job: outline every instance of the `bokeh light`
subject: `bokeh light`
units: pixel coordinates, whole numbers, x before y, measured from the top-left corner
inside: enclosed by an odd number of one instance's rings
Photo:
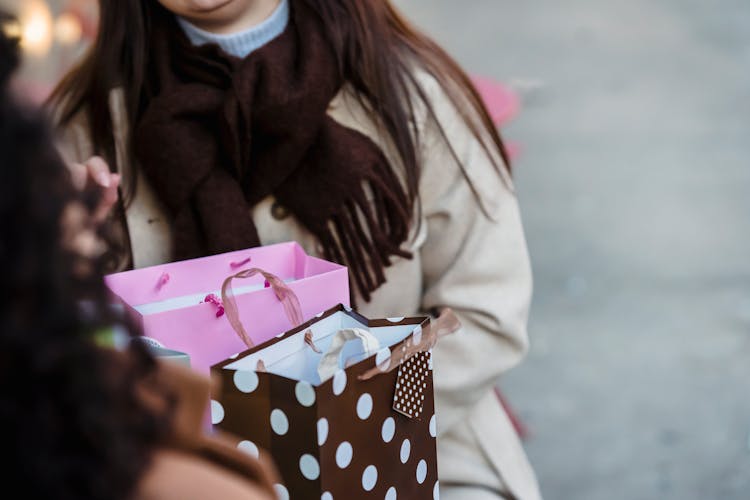
[[[81,40],[82,32],[82,27],[79,19],[71,13],[62,13],[57,19],[54,26],[55,38],[57,42],[63,45],[69,46],[77,44]]]
[[[21,46],[29,55],[38,56],[42,56],[46,55],[52,46],[53,38],[53,18],[50,9],[46,3],[40,0],[26,0],[20,10],[19,14],[19,18],[21,29]]]

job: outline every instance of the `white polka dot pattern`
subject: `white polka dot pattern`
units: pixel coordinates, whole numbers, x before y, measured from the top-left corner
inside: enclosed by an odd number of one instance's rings
[[[375,486],[377,482],[378,474],[377,468],[373,465],[369,465],[364,471],[362,477],[362,486],[365,491],[371,491]]]
[[[329,426],[327,418],[320,418],[317,423],[317,431],[318,445],[321,446],[326,442],[329,430]]]
[[[273,485],[279,500],[289,500],[289,495],[288,491],[286,487],[280,484]]]
[[[387,491],[384,500],[397,500],[397,491],[394,487],[390,487]]]
[[[405,464],[408,460],[410,455],[411,449],[411,444],[409,440],[410,439],[404,439],[401,446],[400,453],[400,458],[401,462]]]
[[[324,492],[321,496],[321,500],[332,500],[334,499],[333,495],[329,492]]]
[[[372,411],[373,405],[373,400],[369,393],[363,393],[358,400],[356,409],[358,417],[362,420],[366,420],[370,415]]]
[[[439,481],[436,481],[433,490],[433,500],[439,500],[440,496],[439,491]]]
[[[334,375],[333,379],[332,388],[334,395],[338,395],[342,394],[346,386],[347,380],[346,372],[344,370],[340,370]]]
[[[427,466],[426,461],[423,459],[419,461],[416,471],[416,478],[418,483],[421,484],[424,482],[427,474]]]
[[[301,474],[307,479],[312,481],[318,479],[320,472],[320,468],[318,462],[316,458],[309,454],[304,454],[300,459],[299,465]]]
[[[244,393],[250,393],[256,390],[259,383],[259,379],[257,375],[254,371],[245,371],[239,370],[234,372],[233,380],[235,385],[238,390]]]
[[[295,389],[295,394],[298,401],[301,405],[307,407],[311,407],[315,402],[315,392],[313,386],[307,382],[301,381],[296,384]]]
[[[274,409],[271,413],[270,420],[272,429],[276,434],[281,435],[285,435],[288,431],[289,427],[289,423],[286,414],[282,410],[278,409]]]
[[[398,373],[393,405],[394,410],[410,418],[415,418],[421,416],[427,385],[427,380],[429,373],[429,361],[431,358],[431,352],[426,352],[415,355],[400,365]]]
[[[213,425],[217,425],[223,421],[225,413],[223,406],[217,401],[211,399],[211,420]]]
[[[352,460],[353,454],[353,449],[350,443],[345,441],[341,443],[338,447],[336,451],[336,463],[339,468],[343,469],[349,466]]]
[[[381,431],[381,437],[385,443],[389,443],[393,439],[395,432],[395,420],[391,417],[387,417],[383,423]]]
[[[383,370],[387,369],[390,363],[391,355],[391,349],[387,347],[382,349],[377,352],[375,361],[377,366]]]
[[[238,443],[237,448],[242,451],[253,457],[258,458],[259,456],[259,450],[255,444],[251,441],[245,440]]]

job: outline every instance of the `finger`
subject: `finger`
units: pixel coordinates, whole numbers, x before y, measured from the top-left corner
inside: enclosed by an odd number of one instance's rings
[[[110,179],[110,183],[109,187],[105,188],[102,193],[100,205],[104,205],[110,208],[117,201],[118,197],[118,191],[120,180],[119,174],[113,174]]]
[[[82,164],[78,163],[71,163],[67,165],[67,166],[71,176],[71,182],[76,190],[81,191],[85,188],[87,182],[88,174],[88,170],[86,166]]]
[[[93,214],[94,221],[98,223],[103,221],[107,218],[118,199],[119,195],[118,191],[120,180],[120,174],[112,174],[110,178],[110,185],[102,190],[102,191],[99,203]]]
[[[86,166],[90,177],[98,184],[103,187],[108,188],[110,187],[112,174],[110,172],[109,167],[103,159],[95,156],[86,161]]]

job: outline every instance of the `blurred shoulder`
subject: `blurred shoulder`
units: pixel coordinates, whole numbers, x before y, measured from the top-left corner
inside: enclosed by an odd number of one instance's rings
[[[508,168],[479,112],[470,97],[470,90],[462,87],[456,82],[444,81],[422,68],[415,68],[414,79],[419,88],[415,104],[417,110],[420,154],[422,170],[422,190],[424,202],[436,201],[443,193],[470,190],[487,214],[497,213],[499,202],[504,198],[515,197],[513,183]]]
[[[270,496],[260,488],[244,478],[210,462],[184,452],[161,450],[155,453],[150,467],[141,481],[134,496],[138,500],[200,500],[210,498],[257,500],[271,500]]]
[[[431,132],[427,127],[432,117],[432,110],[439,116],[444,114],[454,108],[452,101],[440,81],[433,75],[421,66],[415,64],[412,67],[407,84],[409,88],[409,102],[412,112],[410,118],[418,133]],[[349,127],[360,131],[370,136],[377,135],[379,129],[376,118],[369,109],[364,106],[356,91],[350,85],[346,85],[334,98],[329,105],[328,113],[337,121]]]

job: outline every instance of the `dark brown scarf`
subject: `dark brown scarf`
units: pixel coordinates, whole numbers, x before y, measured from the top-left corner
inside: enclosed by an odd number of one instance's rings
[[[367,136],[341,125],[327,115],[328,106],[344,84],[333,49],[327,40],[319,17],[301,1],[292,2],[292,17],[284,33],[243,60],[230,56],[214,45],[193,48],[172,17],[154,29],[145,108],[136,126],[134,140],[136,157],[173,218],[175,260],[208,255],[261,245],[250,213],[251,207],[271,194],[284,206],[321,242],[326,258],[349,266],[354,284],[365,300],[384,282],[384,267],[390,265],[391,256],[411,257],[400,248],[408,236],[413,205],[395,172],[380,150]]]

